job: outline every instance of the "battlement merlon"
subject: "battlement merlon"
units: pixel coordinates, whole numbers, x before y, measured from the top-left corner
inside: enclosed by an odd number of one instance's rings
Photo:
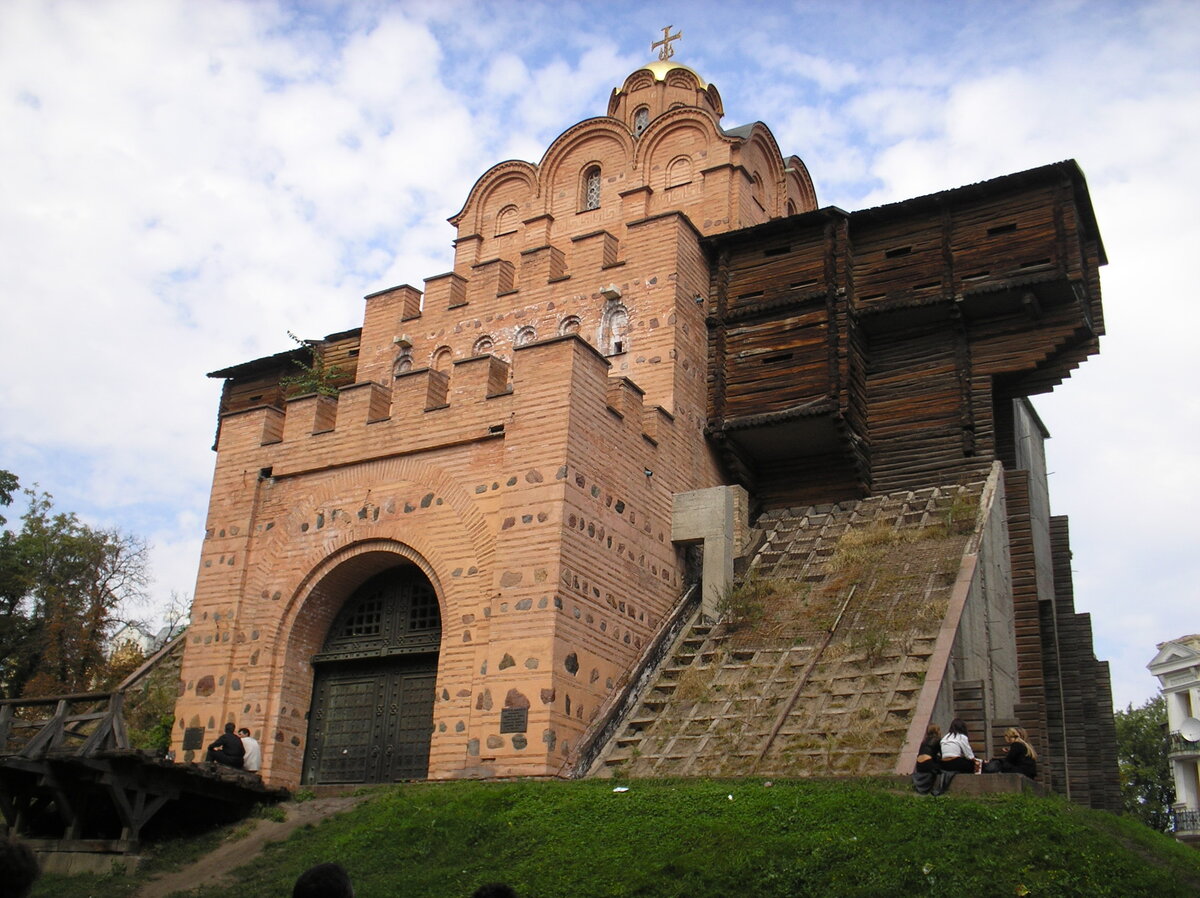
[[[609,377],[610,362],[585,340],[573,333],[518,347],[510,372],[510,364],[490,354],[459,360],[448,373],[425,368],[396,375],[390,388],[375,382],[359,382],[341,388],[335,396],[313,393],[286,399],[283,410],[271,405],[259,405],[222,415],[218,447],[218,469],[233,464],[250,471],[270,468],[274,477],[317,468],[330,468],[505,437],[507,428],[524,413],[543,429],[558,421],[564,427],[581,391],[595,394],[597,407],[608,407],[620,424],[656,444],[673,425],[674,417],[658,407],[643,404],[643,391],[628,379]],[[561,381],[570,375],[570,388]]]

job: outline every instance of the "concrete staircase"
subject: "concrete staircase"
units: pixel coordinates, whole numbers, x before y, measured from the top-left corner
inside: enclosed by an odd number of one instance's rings
[[[728,619],[716,624],[694,623],[682,632],[644,694],[592,768],[592,775],[665,776],[773,775],[891,775],[911,721],[966,543],[973,530],[981,483],[879,496],[842,505],[774,511],[758,521],[759,545],[731,599]]]

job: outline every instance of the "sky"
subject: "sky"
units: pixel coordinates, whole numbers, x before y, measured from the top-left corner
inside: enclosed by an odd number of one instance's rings
[[[220,0],[0,0],[0,354],[7,374],[0,392],[0,464],[91,524],[138,535],[151,544],[151,617],[194,588],[206,511],[220,383],[205,373],[292,347],[287,331],[314,338],[361,325],[363,295],[449,271],[454,231],[448,223],[481,173],[505,158],[537,161],[554,137],[581,119],[604,114],[610,91],[647,61],[664,25],[682,33],[674,57],[719,87],[727,128],[762,120],[785,152],[805,160],[821,204],[859,210],[1071,158],[1083,166],[1110,263],[1101,271],[1107,331],[1099,353],[1035,405],[1047,426],[1052,511],[1070,517],[1077,610],[1091,613],[1097,656],[1111,664],[1115,706],[1141,705],[1158,687],[1144,667],[1164,640],[1200,631],[1200,530],[1196,522],[1200,406],[1193,332],[1200,323],[1200,299],[1186,261],[1200,250],[1200,2],[889,2],[883,0],[828,2],[224,2]]]

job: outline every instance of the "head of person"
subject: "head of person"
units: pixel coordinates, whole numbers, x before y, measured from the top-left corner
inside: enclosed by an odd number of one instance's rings
[[[968,735],[966,723],[962,718],[954,718],[951,722],[948,732],[951,735],[959,735],[966,736]]]
[[[340,864],[331,862],[316,865],[303,872],[297,879],[293,889],[293,898],[353,898],[354,894],[348,873]]]
[[[517,898],[515,891],[509,885],[502,883],[491,883],[480,886],[473,894],[471,898]]]
[[[244,738],[250,736],[250,731],[247,727],[243,727],[237,730],[237,735]]]
[[[925,738],[926,742],[930,742],[940,740],[942,734],[939,726],[935,724],[930,724],[927,729]]]
[[[30,892],[34,883],[40,874],[40,868],[35,855],[29,846],[10,837],[0,839],[0,878],[10,891],[5,891],[4,895],[11,895],[15,898],[25,898]]]
[[[225,724],[224,732],[230,734],[234,733],[234,724],[231,722]]]
[[[1007,743],[1013,743],[1019,742],[1024,745],[1028,754],[1032,759],[1036,760],[1037,756],[1035,749],[1029,742],[1024,729],[1019,727],[1010,727],[1006,729],[1004,736]]]

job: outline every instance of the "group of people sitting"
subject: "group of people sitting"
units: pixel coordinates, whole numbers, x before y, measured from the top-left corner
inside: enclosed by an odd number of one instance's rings
[[[960,717],[951,721],[948,732],[944,735],[936,724],[930,724],[918,753],[915,773],[931,775],[945,772],[956,773],[1018,773],[1033,779],[1037,778],[1037,755],[1022,727],[1010,727],[1005,731],[1006,751],[1001,757],[990,759],[986,763],[976,757],[970,743],[965,722]]]
[[[259,742],[251,736],[250,730],[244,726],[236,731],[233,723],[227,723],[222,734],[207,749],[206,762],[215,763],[256,773],[261,769],[261,747]]]

